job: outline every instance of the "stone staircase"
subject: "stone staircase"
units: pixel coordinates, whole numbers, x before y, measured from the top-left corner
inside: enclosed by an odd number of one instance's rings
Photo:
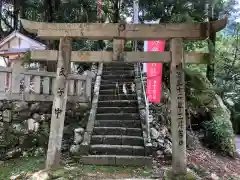
[[[134,83],[134,64],[108,64],[103,66],[101,81],[95,119],[90,142],[89,153],[87,156],[83,156],[83,163],[86,164],[111,165],[126,165],[147,166],[151,166],[153,160],[148,156],[145,145],[139,111],[136,92],[131,90],[131,84]],[[125,83],[127,87],[127,96],[123,92],[123,83]],[[117,83],[119,88],[115,88]]]

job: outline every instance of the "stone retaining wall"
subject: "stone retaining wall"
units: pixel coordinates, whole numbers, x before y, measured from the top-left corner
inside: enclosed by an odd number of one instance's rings
[[[149,103],[149,115],[148,119],[149,123],[149,128],[151,140],[151,153],[155,156],[159,158],[171,158],[172,154],[172,141],[169,129],[170,121],[170,93],[167,87],[163,83],[161,99],[161,103],[157,104],[155,104]],[[144,98],[142,89],[140,84],[137,84],[136,87],[138,99],[139,108],[140,112],[140,117],[142,122],[145,122],[146,114]],[[142,123],[143,129],[144,129],[143,134],[145,134],[144,137],[146,137],[146,132],[147,134],[146,128],[144,123]],[[143,74],[144,82],[146,88],[146,74]]]
[[[35,102],[13,101],[0,101],[0,160],[3,160],[21,156],[34,155],[40,154],[46,152],[47,148],[50,126],[52,106],[52,103],[44,102]],[[65,124],[62,149],[64,151],[69,151],[70,146],[76,141],[80,141],[81,139],[80,135],[83,134],[84,129],[86,126],[89,109],[89,107],[87,104],[77,103],[68,103],[66,113]],[[78,132],[78,136],[73,136]]]

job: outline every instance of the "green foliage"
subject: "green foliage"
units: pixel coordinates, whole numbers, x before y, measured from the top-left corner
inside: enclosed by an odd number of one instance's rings
[[[30,65],[33,61],[31,59],[31,53],[29,51],[25,53],[23,59],[22,65]]]
[[[141,177],[145,178],[150,177],[154,170],[148,168],[134,167],[122,167],[106,166],[84,165],[80,163],[70,163],[66,164],[64,163],[57,169],[50,170],[49,173],[50,179],[61,179],[65,180],[74,179],[92,179],[94,175],[94,179],[109,179],[113,177],[121,177],[126,178],[126,175],[130,177]],[[7,161],[1,164],[0,173],[0,180],[8,180],[11,176],[15,176],[21,174],[23,177],[17,178],[22,180],[27,178],[23,176],[30,175],[36,171],[40,170],[44,168],[45,157],[27,157],[14,160]]]
[[[222,97],[225,103],[231,111],[232,113],[232,120],[234,129],[236,133],[240,133],[240,119],[238,115],[240,113],[240,109],[238,108],[240,103],[240,90],[239,86],[240,78],[240,71],[239,73],[240,65],[240,54],[239,47],[240,43],[239,38],[240,38],[239,27],[237,26],[235,30],[235,34],[234,35],[230,37],[226,37],[222,35],[218,36],[217,42],[216,45],[216,63],[215,61],[216,69],[216,74],[215,72],[216,80],[216,86],[218,90],[218,94]]]
[[[3,163],[5,164],[1,164],[0,173],[0,178],[1,180],[5,180],[10,179],[10,178],[12,175],[16,175],[22,172],[34,171],[39,169],[44,168],[44,158],[42,157],[30,157],[26,158],[22,158],[14,160],[12,160],[8,161]]]
[[[217,33],[217,36],[215,46],[215,51],[214,46],[212,42],[208,40],[206,41],[185,41],[185,50],[189,51],[208,52],[208,45],[210,52],[215,52],[214,64],[215,66],[215,80],[214,78],[215,83],[213,88],[216,93],[222,98],[224,102],[231,111],[232,115],[231,120],[232,118],[233,127],[236,133],[240,133],[240,116],[237,114],[240,114],[240,108],[238,108],[240,104],[240,75],[239,71],[240,67],[240,53],[239,48],[240,44],[239,37],[240,39],[239,28],[239,24],[236,23],[233,35],[227,36],[221,32]],[[206,73],[206,65],[187,65],[187,69],[197,72]],[[193,94],[192,93],[191,101],[198,102]],[[220,3],[217,8],[224,5]],[[200,84],[199,87],[203,87]]]
[[[211,119],[206,119],[203,123],[205,131],[205,136],[204,140],[206,144],[215,149],[232,155],[235,151],[234,141],[234,134],[232,124],[230,120],[230,113],[226,107],[221,102],[216,95],[215,89],[207,79],[204,74],[193,71],[187,69],[185,72],[187,84],[186,83],[187,91],[187,98],[189,102],[195,107],[195,109],[199,108],[204,107],[205,111],[211,113]]]
[[[209,121],[205,121],[204,124],[206,132],[206,136],[205,139],[207,144],[214,148],[222,151],[228,154],[233,155],[233,154],[235,151],[235,142],[233,141],[235,137],[233,131],[231,122],[222,118],[221,116],[216,117],[218,118],[213,118],[213,120]]]

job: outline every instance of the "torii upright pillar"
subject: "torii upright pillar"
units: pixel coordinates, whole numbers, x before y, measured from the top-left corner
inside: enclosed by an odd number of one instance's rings
[[[71,38],[67,37],[65,37],[60,39],[59,49],[58,54],[57,71],[55,85],[53,90],[54,98],[52,110],[51,123],[49,140],[48,147],[46,166],[47,169],[52,168],[54,168],[59,165],[61,154],[61,148],[63,132],[65,116],[66,106],[68,95],[67,97],[68,91],[68,83],[67,79],[70,68],[71,57],[72,47],[72,42]]]

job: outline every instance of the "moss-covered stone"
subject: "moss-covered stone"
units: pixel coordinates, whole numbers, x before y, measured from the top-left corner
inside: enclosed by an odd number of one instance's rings
[[[211,115],[211,120],[203,123],[206,131],[205,138],[206,142],[211,145],[211,146],[228,153],[232,156],[236,150],[234,138],[234,133],[231,121],[231,113],[227,107],[224,104],[221,98],[216,94],[213,86],[208,80],[205,75],[198,72],[194,72],[187,69],[185,73],[186,75],[186,89],[187,93],[186,93],[188,101],[196,107],[204,107]]]
[[[199,177],[192,172],[190,171],[187,172],[186,175],[176,175],[170,170],[166,170],[164,173],[164,180],[199,180]]]
[[[7,158],[11,158],[6,154],[11,154],[16,151],[18,155],[28,156],[37,154],[35,152],[40,148],[46,151],[48,143],[50,128],[52,107],[52,103],[46,102],[34,102],[12,101],[0,101],[0,160],[3,160]],[[74,128],[80,128],[78,124],[85,125],[80,127],[85,128],[87,123],[85,115],[89,107],[87,104],[81,103],[70,103],[70,101],[67,105],[67,112],[65,118],[64,130],[62,146],[62,151],[68,151],[73,141]],[[6,121],[4,117],[9,114],[11,114],[10,119]],[[14,155],[13,157],[18,157]]]

